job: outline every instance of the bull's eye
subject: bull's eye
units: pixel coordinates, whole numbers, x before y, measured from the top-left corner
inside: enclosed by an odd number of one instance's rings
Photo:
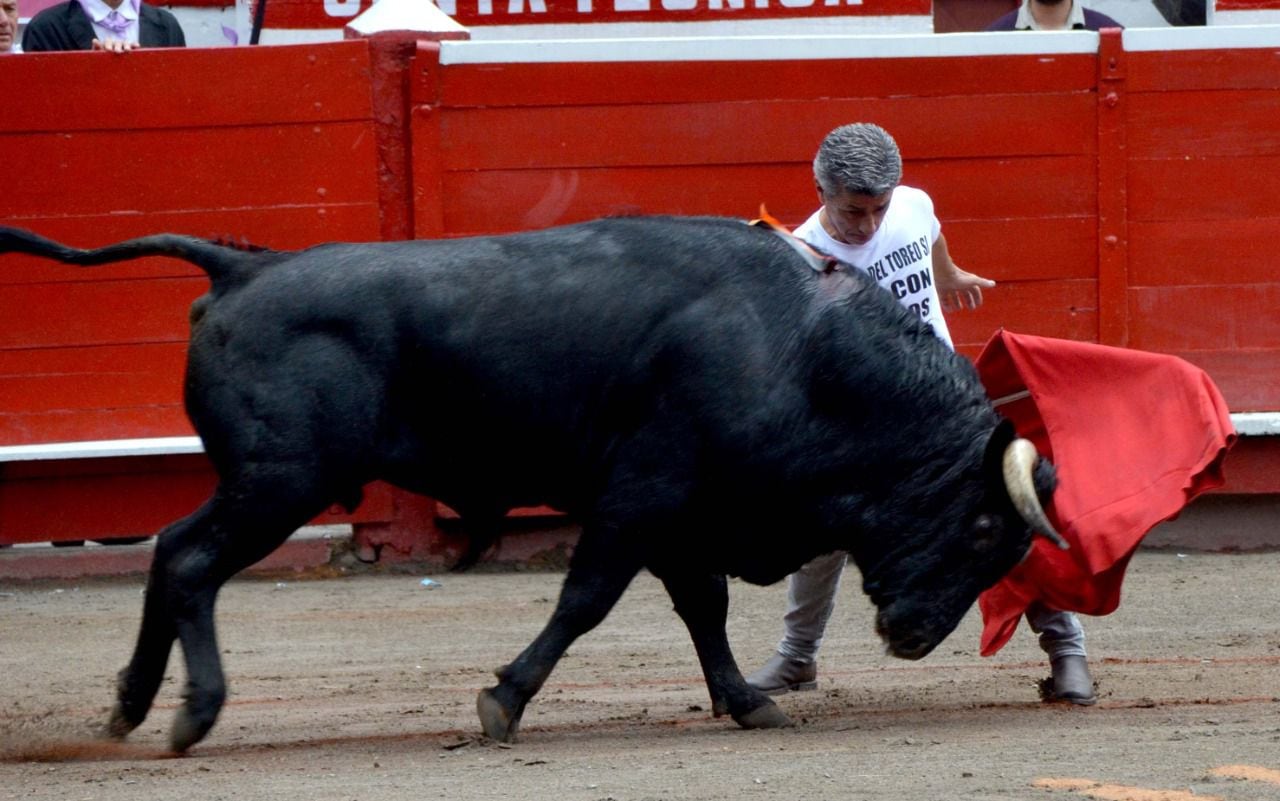
[[[1001,538],[1002,527],[998,518],[988,514],[982,514],[976,518],[973,525],[971,542],[974,550],[979,553],[985,552],[996,546]]]

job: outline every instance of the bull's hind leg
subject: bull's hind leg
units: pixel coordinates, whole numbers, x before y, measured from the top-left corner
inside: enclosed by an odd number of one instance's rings
[[[141,722],[155,694],[174,637],[182,647],[187,673],[183,704],[176,714],[170,736],[170,746],[180,753],[201,740],[213,726],[227,696],[214,623],[214,608],[218,591],[228,579],[276,549],[295,530],[324,509],[326,504],[306,484],[305,471],[289,466],[258,467],[251,473],[257,477],[246,487],[221,486],[213,499],[201,511],[171,528],[158,539],[147,592],[143,622],[134,657],[120,678],[120,699],[108,730],[119,737]]]
[[[774,728],[792,725],[791,721],[770,698],[746,683],[734,659],[726,634],[728,599],[727,586],[724,576],[675,574],[662,575],[662,579],[678,613],[688,628],[702,667],[716,717],[728,713],[743,728]]]
[[[481,691],[477,700],[477,710],[485,734],[494,740],[513,742],[526,704],[540,689],[558,661],[574,640],[602,622],[642,566],[638,556],[622,544],[618,536],[602,536],[599,530],[588,527],[584,531],[576,548],[555,610],[549,622],[533,642],[510,664],[495,672],[500,680],[498,685]]]
[[[117,700],[106,728],[107,736],[121,740],[142,723],[151,707],[162,681],[177,632],[168,607],[165,576],[168,559],[162,556],[177,543],[200,541],[207,535],[212,502],[207,502],[199,510],[169,526],[159,534],[144,604],[142,623],[132,658],[127,667],[120,671],[117,684]]]

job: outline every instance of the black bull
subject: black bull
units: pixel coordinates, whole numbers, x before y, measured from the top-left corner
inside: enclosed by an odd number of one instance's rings
[[[778,235],[730,219],[620,218],[509,236],[436,241],[323,245],[298,252],[237,249],[190,237],[160,234],[92,250],[76,250],[17,229],[0,228],[0,252],[22,252],[87,266],[157,254],[186,259],[209,274],[212,289],[193,304],[184,404],[220,479],[215,494],[196,511],[159,534],[135,653],[121,675],[108,733],[121,738],[141,723],[155,699],[175,638],[183,649],[189,681],[169,739],[178,752],[201,740],[213,725],[227,694],[213,625],[216,593],[229,578],[277,548],[293,531],[336,502],[357,505],[363,485],[378,478],[441,499],[490,533],[506,509],[543,503],[568,511],[584,526],[555,610],[546,627],[477,699],[483,729],[491,738],[513,740],[525,706],[575,639],[599,624],[642,567],[662,580],[696,647],[716,715],[730,714],[744,728],[789,724],[771,700],[745,683],[726,639],[727,575],[762,585],[778,581],[818,554],[847,549],[858,566],[890,653],[911,659],[924,656],[951,632],[979,594],[1009,571],[1028,550],[1033,528],[1049,529],[1039,505],[1053,491],[1053,470],[995,413],[973,369],[884,291],[853,269],[820,274]]]

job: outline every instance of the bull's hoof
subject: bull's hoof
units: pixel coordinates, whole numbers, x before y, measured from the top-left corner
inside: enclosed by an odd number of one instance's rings
[[[204,738],[212,727],[213,721],[203,722],[198,720],[184,708],[180,708],[175,715],[169,738],[170,747],[173,752],[180,754],[184,753],[192,746]]]
[[[515,742],[519,723],[519,715],[515,714],[501,703],[491,689],[482,689],[478,695],[477,700],[477,712],[485,735],[496,741],[510,743]]]
[[[142,721],[134,720],[126,714],[125,708],[121,703],[117,702],[113,709],[103,732],[104,737],[112,740],[123,741]]]
[[[744,729],[760,729],[789,727],[794,725],[790,718],[775,704],[771,702],[754,709],[740,716],[734,716],[735,721]]]

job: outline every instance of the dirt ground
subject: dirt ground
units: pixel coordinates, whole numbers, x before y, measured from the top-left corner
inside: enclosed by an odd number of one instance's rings
[[[500,745],[482,739],[474,710],[476,692],[544,626],[560,584],[557,573],[431,575],[440,585],[427,589],[420,574],[370,573],[323,579],[240,579],[225,587],[219,604],[219,631],[232,696],[211,736],[183,758],[168,758],[163,747],[184,674],[177,654],[153,714],[123,747],[91,739],[107,714],[115,671],[127,661],[141,608],[141,579],[0,585],[0,799],[99,800],[258,799],[391,801],[397,799],[555,799],[561,801],[771,798],[918,801],[1012,799],[1135,801],[1259,801],[1280,795],[1280,553],[1236,555],[1142,551],[1131,567],[1122,609],[1109,617],[1085,620],[1100,700],[1092,709],[1040,703],[1035,686],[1048,670],[1026,628],[995,658],[979,658],[976,609],[935,653],[917,664],[887,658],[871,630],[871,613],[854,580],[847,581],[820,663],[819,689],[779,699],[798,725],[788,730],[742,731],[726,719],[714,719],[688,638],[656,579],[642,574],[604,625],[574,646],[528,709],[517,745]],[[785,588],[732,584],[730,635],[740,661],[748,671],[768,655],[778,635]]]

